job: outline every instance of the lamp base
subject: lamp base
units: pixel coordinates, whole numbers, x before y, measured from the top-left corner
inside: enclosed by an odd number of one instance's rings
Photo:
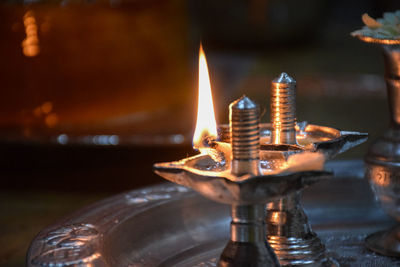
[[[299,238],[276,236],[268,236],[268,241],[270,245],[273,249],[279,260],[281,266],[315,266],[328,267],[339,266],[336,262],[326,256],[325,247],[315,233],[310,234],[310,235]]]
[[[333,266],[339,266],[332,259],[328,258],[325,252],[325,247],[317,236],[312,230],[308,222],[308,219],[303,209],[300,201],[301,197],[301,192],[297,192],[288,195],[267,205],[267,215],[266,219],[267,231],[267,241],[273,249],[279,260],[281,266],[314,266],[318,267]]]
[[[266,241],[265,236],[265,223],[264,225],[265,210],[264,205],[257,204],[259,205],[232,205],[231,212],[232,219],[231,224],[231,238],[221,255],[218,263],[218,267],[240,267],[244,266],[259,267],[269,266],[271,267],[280,266],[277,258],[273,250]]]

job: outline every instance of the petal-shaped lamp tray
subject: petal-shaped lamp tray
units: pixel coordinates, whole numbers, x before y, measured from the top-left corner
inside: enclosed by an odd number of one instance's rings
[[[27,266],[69,266],[73,265],[86,266],[191,266],[205,267],[215,266],[218,258],[229,237],[230,207],[210,201],[189,189],[169,183],[158,185],[123,193],[96,203],[83,209],[42,231],[32,242],[27,257]],[[400,259],[380,256],[365,248],[364,239],[368,234],[387,227],[394,223],[383,212],[374,199],[367,182],[363,178],[363,163],[359,161],[335,161],[327,163],[327,169],[335,170],[335,178],[323,181],[305,190],[303,202],[310,221],[314,229],[326,245],[329,254],[343,266],[400,266]]]

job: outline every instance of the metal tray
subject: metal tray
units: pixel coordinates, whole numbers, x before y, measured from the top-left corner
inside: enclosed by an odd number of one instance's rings
[[[189,189],[168,183],[123,193],[88,206],[42,231],[32,242],[27,257],[27,266],[34,266],[144,266],[191,266],[202,267],[215,266],[219,255],[228,240],[230,218],[229,207],[209,201]],[[396,223],[385,215],[374,199],[373,195],[367,183],[363,178],[363,163],[359,161],[335,161],[327,163],[327,169],[335,170],[335,178],[305,189],[303,203],[313,228],[325,243],[329,254],[339,262],[341,266],[400,266],[400,259],[381,256],[366,249],[364,245],[364,239],[368,234],[392,225]]]

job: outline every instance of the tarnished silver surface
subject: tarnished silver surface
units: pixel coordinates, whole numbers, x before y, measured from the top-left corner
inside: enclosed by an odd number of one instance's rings
[[[44,229],[32,242],[27,257],[27,266],[76,266],[78,261],[81,266],[143,266],[214,267],[223,247],[229,239],[229,229],[230,215],[229,206],[215,203],[202,197],[191,190],[170,183],[166,183],[117,195],[89,206]],[[328,255],[336,258],[341,266],[358,267],[400,266],[400,260],[375,254],[364,247],[364,238],[369,234],[395,224],[378,206],[367,183],[363,178],[363,165],[360,161],[335,161],[326,163],[326,169],[335,171],[336,175],[334,179],[323,181],[305,190],[303,198],[304,209],[314,230],[325,244]]]
[[[400,121],[400,40],[371,38],[367,39],[361,35],[357,37],[363,41],[379,44],[382,48],[385,68],[385,77],[390,115],[390,128],[385,131],[383,135],[379,138],[370,146],[365,159],[367,164],[366,171],[366,177],[369,181],[372,188],[383,208],[388,214],[400,222]],[[390,256],[400,256],[400,233],[397,227],[386,231],[373,234],[366,239],[366,243],[369,248],[379,253]]]

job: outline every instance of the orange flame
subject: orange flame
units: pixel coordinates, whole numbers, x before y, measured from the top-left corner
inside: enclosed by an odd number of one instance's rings
[[[199,149],[201,153],[206,152],[206,146],[203,142],[204,138],[209,137],[217,137],[217,129],[214,111],[211,88],[206,58],[203,50],[202,45],[200,45],[199,58],[199,82],[198,105],[197,119],[195,131],[193,138],[194,149],[195,148]]]

